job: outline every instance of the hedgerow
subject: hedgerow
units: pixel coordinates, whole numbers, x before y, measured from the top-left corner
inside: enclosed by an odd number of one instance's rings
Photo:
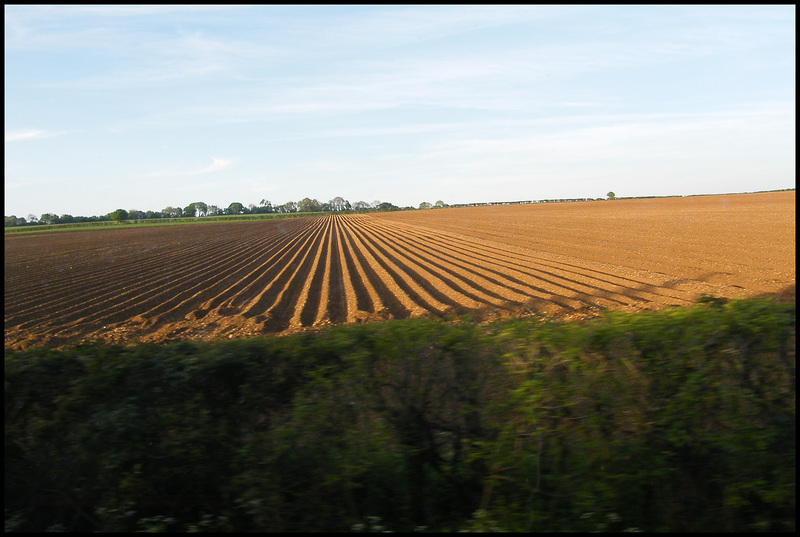
[[[5,351],[5,518],[7,531],[361,531],[368,530],[563,531],[795,531],[795,305],[750,298],[640,314],[611,313],[581,324],[512,319],[490,324],[414,319],[333,328],[317,333],[213,343],[142,344],[126,347],[95,343],[59,350]]]

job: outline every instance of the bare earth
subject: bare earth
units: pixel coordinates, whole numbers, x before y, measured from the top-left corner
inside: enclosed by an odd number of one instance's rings
[[[569,319],[590,317],[606,309],[636,311],[688,305],[704,293],[729,298],[773,294],[795,297],[795,191],[752,194],[476,207],[193,226],[148,227],[11,236],[5,238],[5,347],[63,346],[97,338],[120,343],[182,339],[214,339],[291,332],[331,325],[397,318],[470,314],[482,320],[508,315],[537,315]]]

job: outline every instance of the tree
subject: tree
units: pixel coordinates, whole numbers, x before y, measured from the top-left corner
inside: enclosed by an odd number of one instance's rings
[[[10,215],[12,216],[5,217],[5,227],[23,226],[27,223],[24,217],[19,218],[14,215]]]
[[[121,222],[128,219],[129,215],[128,211],[122,209],[118,209],[107,215],[112,221],[117,222]]]
[[[331,210],[336,211],[343,211],[349,206],[349,202],[345,200],[342,197],[338,196],[328,202],[330,203]]]
[[[279,212],[286,213],[288,213],[297,212],[298,208],[298,204],[292,201],[289,201],[279,207]]]
[[[357,211],[362,211],[367,210],[370,208],[370,204],[364,201],[357,201],[353,206],[353,208]]]
[[[320,202],[315,199],[311,199],[307,197],[297,203],[299,212],[318,212],[321,210],[321,206]]]
[[[447,207],[447,203],[446,205],[442,200],[437,200],[434,206],[436,208],[442,208]]]
[[[229,205],[227,209],[225,210],[226,214],[233,215],[237,215],[242,213],[244,206],[240,203],[238,202],[234,202]]]
[[[614,200],[616,197],[615,193],[612,191],[611,191],[607,193],[607,198],[610,200]]]
[[[169,206],[162,210],[162,215],[169,218],[174,217],[179,217],[183,215],[183,210],[179,207],[176,208],[171,206]]]
[[[419,209],[422,210],[432,209],[432,205],[428,202],[423,202],[419,205]]]
[[[193,202],[186,207],[183,211],[183,216],[193,217],[191,216],[201,217],[206,215],[208,210],[208,206],[203,202]]]

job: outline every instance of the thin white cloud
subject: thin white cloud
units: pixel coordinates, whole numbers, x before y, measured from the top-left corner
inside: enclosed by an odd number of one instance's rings
[[[312,27],[310,38],[317,43],[337,47],[358,46],[387,47],[422,42],[505,24],[543,19],[565,10],[561,7],[533,6],[488,6],[460,6],[456,8],[449,6],[401,6],[378,10],[364,10],[360,12],[350,12],[343,16],[331,15],[337,24],[329,24],[330,18],[316,21],[319,26]]]
[[[220,79],[221,75],[235,76],[236,72],[246,68],[249,63],[267,61],[278,53],[276,47],[263,46],[245,41],[219,39],[204,36],[201,31],[174,37],[155,40],[148,36],[124,36],[112,35],[106,44],[99,43],[95,48],[118,49],[116,56],[120,59],[121,67],[67,80],[49,80],[33,84],[38,88],[101,91],[133,89],[147,87],[175,86],[184,83],[194,83],[212,78]],[[129,56],[124,47],[141,51],[135,56]]]
[[[36,129],[27,129],[29,130],[7,131],[5,133],[5,142],[11,142],[33,140],[54,137],[61,133]]]
[[[63,7],[70,10],[75,13],[86,13],[104,16],[128,16],[151,15],[160,15],[177,12],[186,12],[215,11],[237,9],[252,7],[247,5],[235,5],[231,4],[221,5],[177,5],[92,5]]]
[[[188,173],[191,174],[197,174],[208,173],[221,170],[229,166],[233,162],[231,159],[213,158],[213,161],[211,165],[203,169]]]
[[[211,164],[205,168],[188,170],[184,170],[173,168],[158,171],[150,173],[144,174],[143,177],[159,177],[182,176],[199,175],[219,171],[226,168],[232,164],[234,160],[230,159],[218,158],[214,157]]]
[[[87,47],[99,44],[95,37],[101,37],[109,44],[111,38],[119,38],[120,32],[111,27],[115,23],[114,19],[121,20],[121,24],[127,24],[130,17],[165,16],[180,14],[234,10],[252,6],[221,5],[217,6],[194,5],[68,5],[6,5],[4,10],[5,36],[5,47],[23,49],[49,47],[55,45],[62,47]]]
[[[268,46],[253,40],[223,37],[213,27],[208,31],[208,18],[200,18],[196,26],[177,20],[172,31],[157,33],[144,22],[127,21],[130,16],[149,15],[166,16],[174,11],[179,13],[229,9],[229,6],[198,6],[186,8],[182,6],[51,6],[54,11],[33,9],[16,6],[9,10],[7,5],[5,50],[75,50],[75,54],[84,55],[88,58],[68,75],[53,75],[27,84],[34,88],[103,91],[112,91],[195,82],[226,72],[233,76],[249,65],[257,65],[280,54],[280,46]]]
[[[734,135],[743,140],[770,140],[793,128],[793,120],[786,114],[783,106],[766,105],[711,113],[654,114],[570,117],[558,121],[554,118],[527,124],[539,132],[533,135],[463,138],[441,143],[424,157],[428,159],[446,156],[469,155],[476,157],[490,156],[505,159],[512,155],[535,156],[538,162],[576,162],[580,160],[596,161],[634,158],[674,156],[724,147],[725,141],[717,141],[726,135]]]
[[[336,115],[391,110],[409,106],[496,111],[541,110],[540,102],[550,108],[593,100],[611,100],[610,95],[592,95],[591,89],[578,84],[565,95],[558,85],[581,76],[619,70],[629,72],[639,66],[651,67],[660,62],[673,62],[678,58],[695,58],[716,53],[716,45],[686,42],[648,44],[632,49],[624,44],[591,42],[577,44],[542,46],[506,51],[502,55],[486,52],[466,57],[445,55],[427,58],[411,57],[389,61],[362,60],[344,62],[336,74],[320,75],[313,71],[295,73],[286,78],[265,78],[259,82],[229,88],[211,104],[194,102],[135,120],[139,126],[242,123],[263,121],[287,116]],[[209,74],[222,69],[230,70],[232,62],[239,61],[245,70],[250,69],[252,57],[244,58],[245,45],[201,40],[186,39],[186,47],[194,50],[181,61],[165,61],[165,65],[157,69],[166,78]],[[138,75],[124,78],[144,83],[155,79],[154,74]],[[122,77],[114,76],[115,83],[127,84]],[[553,93],[561,91],[561,95],[554,101]]]

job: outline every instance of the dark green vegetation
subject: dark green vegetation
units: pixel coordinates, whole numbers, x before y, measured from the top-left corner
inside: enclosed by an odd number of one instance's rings
[[[316,531],[366,529],[593,531],[795,530],[795,305],[760,299],[726,301],[709,299],[689,308],[633,315],[611,313],[584,324],[510,320],[482,326],[466,321],[407,320],[339,328],[279,338],[124,347],[91,344],[60,351],[40,349],[5,353],[5,514],[7,530],[129,531],[136,530]]]
[[[191,217],[133,220],[115,221],[80,222],[63,224],[36,225],[21,227],[5,227],[5,235],[28,233],[83,230],[118,229],[122,226],[167,226],[241,222],[250,222],[258,220],[267,220],[310,217],[318,215],[323,213],[272,213],[268,214],[217,216],[208,216],[200,218]]]
[[[262,199],[258,206],[251,204],[246,207],[241,203],[235,201],[226,208],[195,201],[184,208],[169,206],[160,211],[147,211],[118,209],[105,215],[88,217],[63,214],[46,213],[38,217],[31,214],[26,218],[13,215],[5,217],[5,234],[61,230],[77,228],[89,229],[112,228],[120,224],[166,225],[168,224],[207,223],[218,221],[244,221],[290,217],[303,217],[321,213],[379,212],[401,210],[392,203],[376,201],[371,204],[361,201],[353,204],[341,197],[337,197],[324,204],[315,199],[305,198],[296,203],[291,201],[274,207],[270,201]],[[443,201],[438,201],[436,208],[446,207]],[[402,210],[414,208],[407,207]]]

